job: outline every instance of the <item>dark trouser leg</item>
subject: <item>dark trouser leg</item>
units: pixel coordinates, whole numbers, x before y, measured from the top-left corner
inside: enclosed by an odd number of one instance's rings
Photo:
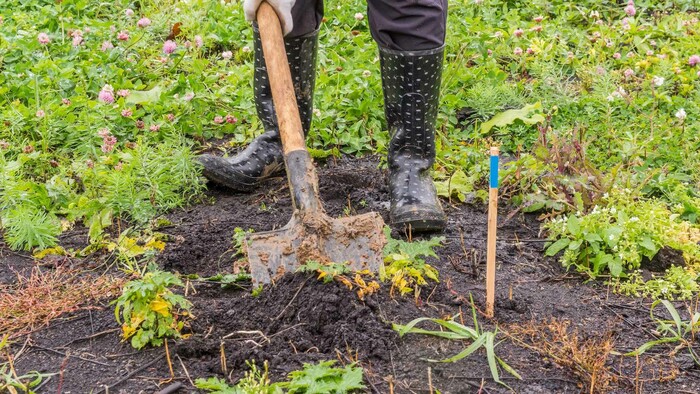
[[[242,151],[232,158],[224,158],[212,155],[202,155],[197,159],[202,165],[204,176],[214,182],[238,191],[251,191],[264,180],[281,172],[284,167],[284,163],[277,121],[275,114],[267,71],[257,28],[254,27],[254,51],[255,55],[254,90],[257,113],[263,125],[265,132],[256,138]],[[321,0],[298,0],[292,11],[294,19],[294,29],[285,38],[285,45],[303,129],[306,134],[310,127],[313,109],[313,95],[315,84],[315,74],[318,27],[322,18],[323,4]],[[316,12],[301,12],[301,7],[312,7]]]
[[[323,0],[296,0],[296,1],[292,9],[293,29],[287,36],[289,38],[303,36],[318,30],[324,15],[324,7]]]
[[[372,36],[381,48],[402,51],[412,51],[433,49],[443,46],[445,38],[447,10],[447,0],[367,0],[368,6],[368,17]]]
[[[415,231],[434,231],[444,228],[446,219],[439,202],[430,172],[435,160],[435,130],[439,101],[446,17],[446,0],[391,1],[369,0],[369,19],[373,35],[379,46],[386,118],[391,138],[388,155],[389,181],[391,196],[390,220],[392,224],[410,228]]]

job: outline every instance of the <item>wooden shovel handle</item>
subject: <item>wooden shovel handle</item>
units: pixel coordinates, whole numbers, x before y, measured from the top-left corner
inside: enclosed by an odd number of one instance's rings
[[[257,11],[257,22],[260,36],[277,119],[285,156],[290,152],[297,150],[306,150],[305,141],[288,61],[285,48],[281,25],[278,17],[272,6],[266,2],[262,2]]]

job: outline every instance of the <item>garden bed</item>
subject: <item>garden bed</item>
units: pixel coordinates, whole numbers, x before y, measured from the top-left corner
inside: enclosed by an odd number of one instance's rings
[[[126,342],[120,342],[120,329],[108,298],[54,320],[46,327],[33,329],[29,335],[16,338],[11,348],[19,375],[32,370],[53,374],[37,392],[102,392],[117,393],[155,392],[177,381],[185,386],[180,392],[195,392],[192,380],[215,376],[239,379],[247,369],[246,360],[268,361],[271,379],[279,380],[306,363],[324,360],[357,361],[363,368],[368,393],[431,393],[508,392],[508,388],[493,382],[484,351],[453,363],[432,363],[422,360],[447,358],[466,348],[466,343],[412,334],[400,338],[391,325],[426,316],[445,318],[462,313],[465,325],[471,325],[470,294],[480,310],[484,305],[486,217],[485,206],[443,204],[449,218],[443,247],[436,250],[440,258],[428,261],[439,271],[440,283],[429,282],[416,298],[411,295],[390,297],[388,284],[361,302],[355,293],[336,282],[325,284],[309,274],[291,274],[254,296],[250,283],[224,289],[221,284],[192,280],[187,285],[187,297],[194,305],[189,338],[167,342],[174,375],[172,382],[164,347],[136,351]],[[533,215],[516,215],[508,220],[506,207],[500,216],[499,230],[496,319],[478,318],[487,330],[499,327],[496,354],[522,375],[521,381],[503,372],[500,377],[517,393],[574,393],[590,391],[585,371],[572,360],[598,345],[602,356],[606,339],[619,354],[631,351],[651,339],[656,325],[649,317],[650,302],[616,295],[601,282],[584,283],[581,277],[564,271],[556,260],[543,257],[544,242],[539,235],[539,223]],[[158,230],[169,235],[169,242],[156,260],[164,270],[203,277],[234,271],[233,228],[267,230],[285,225],[292,210],[284,178],[271,181],[254,194],[235,194],[213,187],[207,194],[206,202],[167,215],[172,224]],[[638,358],[611,354],[602,360],[606,371],[597,371],[596,379],[606,379],[609,392],[700,392],[700,371],[683,350],[669,357],[672,345],[656,347]],[[329,160],[320,170],[320,192],[330,216],[377,211],[386,217],[389,197],[384,174],[378,167],[378,158]],[[11,284],[17,272],[26,276],[35,264],[45,271],[67,266],[94,276],[106,268],[93,258],[39,261],[1,247],[0,283]],[[75,229],[62,235],[63,245],[78,245],[86,230]],[[568,324],[567,336],[556,336],[557,329]],[[557,344],[562,353],[553,353],[548,344]]]

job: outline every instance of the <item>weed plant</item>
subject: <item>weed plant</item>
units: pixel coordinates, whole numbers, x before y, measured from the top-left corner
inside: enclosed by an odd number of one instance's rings
[[[676,344],[676,347],[668,354],[673,357],[678,351],[686,349],[696,365],[700,366],[700,356],[695,348],[696,346],[696,336],[699,329],[700,331],[700,313],[697,309],[697,302],[695,310],[688,308],[690,317],[688,321],[683,320],[678,311],[672,303],[666,300],[657,300],[652,305],[650,309],[650,316],[653,321],[658,324],[656,331],[660,338],[648,342],[626,355],[631,356],[638,356],[656,346],[664,344]],[[654,315],[654,310],[659,304],[663,305],[670,316],[671,320],[660,318]]]
[[[235,386],[231,386],[224,380],[214,377],[206,379],[196,379],[196,386],[213,394],[324,394],[328,393],[337,394],[343,394],[357,392],[365,387],[363,383],[363,370],[352,363],[343,367],[334,367],[335,361],[329,361],[322,361],[316,364],[304,364],[303,369],[290,372],[287,381],[275,383],[271,382],[268,376],[268,363],[264,363],[263,371],[259,370],[254,362],[247,362],[250,369],[243,378],[238,381]]]
[[[154,270],[147,273],[141,278],[130,281],[124,287],[121,295],[115,302],[115,317],[118,323],[122,325],[122,336],[124,340],[130,339],[131,344],[135,349],[140,349],[147,345],[160,346],[167,337],[179,338],[183,336],[182,331],[190,317],[191,304],[184,296],[174,293],[170,288],[184,285],[176,275],[164,271]]]
[[[402,337],[407,334],[420,334],[429,335],[452,340],[467,340],[472,342],[464,350],[453,356],[443,360],[426,360],[432,362],[455,362],[471,355],[482,348],[486,351],[487,360],[492,377],[494,381],[508,387],[500,378],[499,365],[507,372],[511,375],[521,380],[521,378],[517,371],[511,367],[503,360],[495,354],[495,348],[497,344],[495,340],[497,332],[484,330],[479,325],[475,308],[472,300],[472,315],[474,327],[472,328],[454,321],[454,318],[449,320],[428,318],[418,318],[413,320],[405,325],[397,324],[392,325],[393,329],[397,331],[400,337]],[[423,322],[430,322],[438,325],[441,329],[438,331],[426,330],[415,326]]]
[[[561,260],[564,265],[586,273],[593,278],[607,271],[614,277],[619,277],[640,268],[642,258],[652,259],[663,245],[682,251],[688,264],[700,264],[700,229],[686,221],[679,220],[680,212],[672,212],[664,202],[657,200],[634,201],[628,190],[613,189],[610,195],[603,195],[600,207],[596,205],[587,215],[573,214],[550,221],[546,226],[552,238],[557,240],[546,249],[546,254],[552,256],[563,250]]]

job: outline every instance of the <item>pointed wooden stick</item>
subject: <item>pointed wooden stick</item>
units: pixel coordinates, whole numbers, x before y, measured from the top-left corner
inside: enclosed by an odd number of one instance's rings
[[[496,259],[496,243],[497,221],[498,193],[498,165],[499,147],[492,147],[490,150],[490,177],[488,217],[487,254],[486,289],[486,315],[491,319],[494,315],[495,293]]]

